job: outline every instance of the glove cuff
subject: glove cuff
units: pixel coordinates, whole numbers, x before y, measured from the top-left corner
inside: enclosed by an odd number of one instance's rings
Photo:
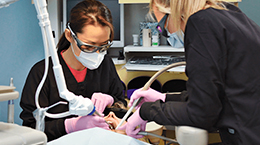
[[[166,96],[166,94],[161,94],[161,99],[164,103],[165,102]]]
[[[77,120],[77,118],[71,118],[69,119],[65,119],[64,123],[65,125],[65,129],[67,133],[71,133],[75,131],[75,123]]]

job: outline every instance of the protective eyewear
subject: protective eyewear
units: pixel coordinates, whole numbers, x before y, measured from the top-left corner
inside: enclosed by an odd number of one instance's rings
[[[99,51],[99,52],[103,52],[107,50],[109,48],[110,48],[113,43],[111,42],[107,42],[109,43],[101,46],[99,46],[91,45],[83,42],[77,38],[76,34],[74,33],[70,27],[70,23],[68,23],[68,26],[67,26],[70,31],[71,31],[72,37],[76,40],[77,44],[77,45],[81,51],[82,50],[84,52],[89,53],[93,53]]]
[[[160,34],[161,32],[161,35],[167,38],[169,38],[168,34],[164,26],[165,26],[165,24],[169,15],[167,12],[162,19],[161,18],[160,23],[159,21],[157,26],[158,27],[156,27],[159,32]]]

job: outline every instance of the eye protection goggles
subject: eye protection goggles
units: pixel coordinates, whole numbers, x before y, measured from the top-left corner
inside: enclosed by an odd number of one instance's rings
[[[158,25],[156,27],[160,34],[163,36],[167,38],[169,38],[168,34],[165,27],[164,27],[169,15],[167,12],[162,19],[161,19],[159,23],[158,21]]]
[[[77,45],[81,51],[82,50],[84,52],[89,53],[93,53],[99,51],[99,52],[103,52],[110,48],[113,43],[109,41],[108,44],[107,44],[100,46],[91,45],[83,42],[77,38],[76,34],[73,32],[70,26],[70,24],[69,22],[67,28],[68,26],[68,28],[71,32],[72,36],[77,43]]]

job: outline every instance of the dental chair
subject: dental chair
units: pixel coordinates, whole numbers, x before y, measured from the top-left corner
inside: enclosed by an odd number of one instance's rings
[[[208,143],[208,132],[205,130],[198,128],[187,126],[176,126],[175,129],[176,138],[177,142],[181,145],[207,145]]]
[[[20,126],[16,124],[13,123],[14,114],[13,110],[14,111],[12,107],[9,106],[8,114],[8,123],[2,122],[0,122],[0,144],[3,145],[30,145],[35,144],[40,145],[44,145],[47,143],[47,139],[46,135],[42,132],[28,127]],[[0,86],[0,101],[8,101],[17,99],[19,97],[19,93],[13,89],[15,89],[15,87],[13,86]]]

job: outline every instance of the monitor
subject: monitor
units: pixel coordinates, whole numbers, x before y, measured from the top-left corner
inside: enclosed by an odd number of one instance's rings
[[[118,0],[98,0],[107,6],[110,10],[112,15],[114,30],[114,38],[112,47],[124,47],[124,5],[118,3]],[[71,9],[78,3],[82,1],[83,0],[63,0],[63,18],[64,26],[62,27],[66,28],[66,24],[69,18],[70,12]]]

